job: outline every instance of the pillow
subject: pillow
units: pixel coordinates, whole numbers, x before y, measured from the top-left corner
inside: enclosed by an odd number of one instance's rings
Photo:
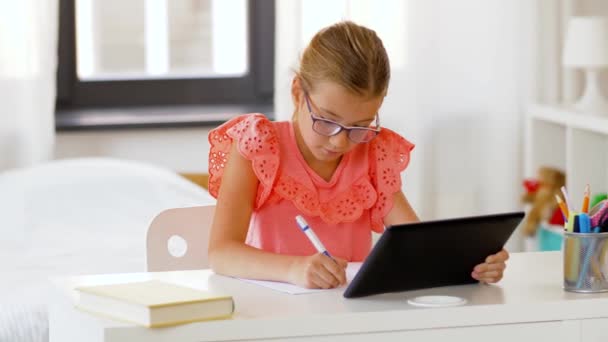
[[[168,169],[146,163],[108,158],[84,158],[53,161],[33,167],[8,171],[0,174],[0,207],[5,214],[0,219],[0,233],[4,233],[4,240],[22,240],[25,235],[50,225],[71,227],[80,231],[85,230],[112,229],[132,224],[134,229],[146,229],[152,218],[162,210],[169,208],[215,203],[215,199],[208,194],[205,190]]]

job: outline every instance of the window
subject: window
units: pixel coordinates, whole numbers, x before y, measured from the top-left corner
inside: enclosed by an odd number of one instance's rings
[[[59,109],[169,105],[263,105],[272,103],[274,72],[274,0],[60,0],[60,36],[57,104]]]

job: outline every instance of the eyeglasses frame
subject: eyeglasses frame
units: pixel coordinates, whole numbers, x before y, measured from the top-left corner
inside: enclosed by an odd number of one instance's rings
[[[375,118],[376,124],[376,128],[363,127],[355,126],[346,126],[334,121],[329,119],[323,118],[314,113],[311,106],[310,102],[313,102],[305,91],[304,95],[305,101],[310,115],[313,122],[313,130],[318,134],[329,137],[339,134],[343,131],[347,131],[347,136],[349,140],[355,143],[366,143],[372,141],[379,133],[381,129],[380,124],[379,114],[376,112]],[[336,132],[330,135],[318,132],[314,127],[317,121],[321,121],[338,126],[339,128]],[[350,132],[354,130],[363,130],[373,132],[374,136],[370,139],[366,141],[356,141],[351,138]]]

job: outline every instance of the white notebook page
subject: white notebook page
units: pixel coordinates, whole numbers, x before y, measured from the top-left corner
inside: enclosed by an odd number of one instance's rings
[[[313,289],[303,288],[296,285],[281,282],[256,280],[241,278],[237,278],[243,281],[272,289],[281,292],[295,295],[300,294],[312,293],[322,291],[326,291],[323,289]],[[360,268],[362,264],[361,262],[349,262],[346,270],[347,284],[350,283]],[[345,287],[345,285],[341,287]]]

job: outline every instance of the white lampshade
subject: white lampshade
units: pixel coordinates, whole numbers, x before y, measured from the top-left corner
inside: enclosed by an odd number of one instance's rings
[[[563,53],[563,65],[567,67],[600,68],[608,67],[608,17],[575,17],[570,19],[566,36]]]

